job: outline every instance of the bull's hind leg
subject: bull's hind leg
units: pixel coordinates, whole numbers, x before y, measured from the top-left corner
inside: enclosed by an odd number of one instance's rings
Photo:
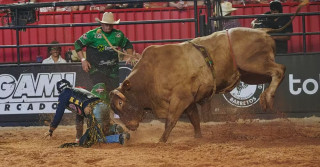
[[[200,126],[200,118],[198,112],[198,110],[195,103],[191,104],[187,109],[186,112],[188,116],[190,121],[194,128],[195,138],[201,138],[202,136]]]
[[[240,69],[253,74],[255,75],[250,76],[250,74],[247,74],[246,77],[241,77],[241,80],[247,83],[257,83],[255,84],[265,83],[265,81],[269,79],[265,78],[261,78],[260,76],[260,83],[256,78],[252,77],[257,74],[263,76],[267,77],[271,77],[271,81],[269,86],[260,96],[260,104],[264,110],[268,109],[266,108],[273,109],[273,103],[274,95],[276,90],[280,84],[284,77],[285,70],[285,66],[280,64],[275,63],[274,61],[269,59],[270,60],[265,61],[249,62],[255,64],[247,64]],[[260,58],[263,57],[262,55]]]

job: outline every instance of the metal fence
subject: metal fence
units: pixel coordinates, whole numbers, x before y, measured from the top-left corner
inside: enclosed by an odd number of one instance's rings
[[[290,37],[297,36],[302,36],[302,40],[303,48],[302,52],[289,53],[285,54],[277,54],[278,56],[289,55],[295,55],[316,54],[320,55],[320,51],[314,52],[308,52],[307,49],[307,37],[311,38],[312,35],[318,35],[318,38],[320,38],[320,30],[318,25],[317,27],[318,31],[314,32],[307,32],[306,29],[306,17],[314,16],[318,16],[319,20],[320,18],[320,12],[312,12],[308,13],[301,13],[297,14],[297,16],[301,16],[301,24],[297,24],[302,30],[302,32],[294,33],[274,33],[270,35],[275,36],[292,36]],[[243,19],[262,18],[268,17],[287,16],[292,16],[295,14],[287,14],[283,13],[283,14],[263,15],[253,15],[247,16],[243,15],[233,16],[228,16],[208,17],[209,22],[208,23],[210,26],[211,24],[212,21],[220,21],[226,19]],[[211,31],[211,27],[209,26],[207,29],[201,31],[207,32],[207,34],[213,33]],[[315,47],[319,46],[319,41],[318,41]]]
[[[16,56],[17,54],[16,63],[21,65],[21,57],[20,52],[22,48],[40,47],[57,46],[73,46],[73,43],[51,44],[32,44],[22,45],[20,42],[20,38],[21,36],[19,32],[26,29],[35,28],[41,28],[64,27],[84,27],[97,26],[101,24],[97,23],[83,23],[61,24],[53,24],[31,25],[23,25],[24,23],[19,22],[19,19],[13,19],[11,16],[12,25],[8,26],[4,26],[0,27],[0,30],[11,29],[15,30],[16,41],[16,45],[0,45],[0,49],[3,48],[16,48]],[[119,0],[115,1],[111,0],[109,1],[90,1],[68,2],[61,2],[43,3],[21,4],[4,5],[0,5],[0,9],[10,9],[11,15],[15,17],[19,16],[20,11],[25,11],[32,10],[36,8],[56,6],[70,6],[85,5],[108,4],[130,3],[145,2],[159,2],[159,0],[150,0],[146,1],[138,0]],[[137,25],[142,24],[175,23],[194,23],[195,37],[199,36],[198,35],[198,16],[197,1],[194,1],[195,4],[194,9],[194,18],[177,19],[157,20],[135,21],[125,21],[120,23],[119,25]],[[185,39],[172,39],[150,40],[146,40],[132,41],[133,44],[147,43],[180,42],[190,40],[190,38]],[[170,2],[170,0],[164,0],[161,2]]]
[[[131,26],[134,25],[147,25],[170,24],[177,24],[175,23],[183,24],[192,23],[194,32],[186,38],[179,37],[175,39],[155,39],[151,40],[145,39],[141,39],[132,41],[133,44],[152,44],[157,43],[180,42],[188,40],[195,37],[210,34],[212,29],[211,24],[212,21],[217,21],[225,19],[239,19],[244,27],[249,27],[250,19],[262,17],[267,17],[269,16],[252,14],[248,13],[249,15],[238,15],[236,10],[236,16],[221,17],[212,15],[214,8],[214,4],[211,4],[211,1],[207,0],[205,1],[206,7],[197,7],[197,1],[194,1],[194,8],[190,9],[193,13],[193,17],[174,19],[155,19],[135,21],[124,21],[119,24]],[[294,38],[294,42],[288,42],[294,53],[289,53],[284,55],[301,55],[301,53],[306,54],[318,54],[320,50],[314,48],[319,48],[320,38],[319,22],[320,12],[311,12],[307,13],[299,13],[293,24],[298,31],[290,34]],[[21,43],[22,36],[20,32],[25,29],[29,30],[30,29],[59,28],[67,29],[69,28],[98,26],[100,24],[94,22],[86,23],[71,23],[67,24],[65,23],[61,24],[57,23],[47,24],[43,24],[23,25],[19,19],[10,18],[13,25],[0,27],[0,31],[9,30],[13,30],[16,32],[11,35],[15,37],[15,41],[11,38],[11,42],[16,42],[16,44],[0,45],[0,49],[12,48],[16,50],[12,52],[17,56],[10,62],[3,62],[6,63],[22,64],[26,62],[21,61],[21,51],[25,48],[42,47],[55,46],[57,45],[39,43],[29,44],[25,44]],[[42,7],[61,6],[91,5],[100,4],[130,3],[147,2],[157,2],[160,0],[151,0],[147,1],[135,0],[121,0],[115,1],[109,0],[111,1],[89,1],[67,2],[38,3],[26,4],[0,5],[0,10],[5,9],[9,9],[13,12],[12,16],[18,17],[20,11],[28,11]],[[249,5],[244,8],[239,9],[238,13],[242,14],[251,10]],[[60,43],[58,46],[64,46],[66,47],[73,46],[73,43],[67,43]],[[287,6],[283,9],[290,13],[293,13],[291,6]],[[260,9],[261,13],[269,7],[263,4]],[[296,50],[298,44],[302,46],[302,50]],[[27,38],[35,38],[33,34],[29,34]],[[279,14],[279,16],[285,15],[287,16],[291,16],[294,14]],[[174,14],[181,13],[181,11],[175,11]],[[272,35],[288,35],[288,34],[274,34]],[[161,2],[170,2],[170,0],[165,0]],[[101,15],[101,13],[96,13],[97,17]],[[70,15],[67,11],[64,15]],[[162,13],[161,9],[158,13]],[[76,15],[72,11],[71,14]],[[49,13],[47,17],[51,17]],[[311,25],[315,22],[315,26]],[[317,5],[319,9],[320,4]],[[200,19],[197,18],[201,15]],[[39,15],[35,16],[39,18]],[[147,45],[143,45],[144,48]],[[0,52],[0,58],[1,56],[1,50]],[[36,38],[41,38],[40,36]],[[307,20],[308,26],[306,23]]]

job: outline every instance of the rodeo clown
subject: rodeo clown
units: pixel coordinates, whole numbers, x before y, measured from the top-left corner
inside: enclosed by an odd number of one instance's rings
[[[75,41],[74,46],[77,53],[81,61],[83,71],[88,72],[89,76],[88,85],[92,86],[98,83],[106,83],[106,89],[108,93],[119,86],[119,63],[120,59],[126,60],[126,64],[131,63],[129,64],[134,65],[138,59],[137,57],[133,56],[134,54],[133,46],[129,39],[125,36],[123,32],[117,29],[114,29],[114,25],[118,25],[121,19],[115,20],[112,12],[105,12],[103,15],[102,20],[97,19],[101,26],[89,31],[82,35],[79,39]],[[84,52],[82,51],[85,46],[86,48],[86,57],[84,56]],[[120,52],[120,50],[125,50],[127,53]]]
[[[80,146],[85,147],[89,147],[98,142],[112,143],[116,143],[125,144],[125,141],[130,138],[130,134],[125,132],[120,125],[111,123],[109,108],[99,97],[88,91],[84,89],[80,88],[73,88],[69,81],[63,79],[57,83],[57,89],[60,95],[58,101],[59,103],[56,110],[56,113],[52,122],[51,122],[49,131],[45,135],[45,137],[52,136],[53,132],[59,124],[66,108],[76,114],[76,143],[66,143],[60,146],[61,147]],[[87,130],[83,136],[83,126],[84,118],[87,118]]]

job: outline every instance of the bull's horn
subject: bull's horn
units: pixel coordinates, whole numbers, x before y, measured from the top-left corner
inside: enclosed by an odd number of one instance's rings
[[[121,86],[121,90],[126,91],[130,89],[131,87],[130,81],[129,80],[125,80],[122,84]]]
[[[112,92],[119,97],[124,101],[126,101],[126,97],[119,91],[117,90],[113,90]]]

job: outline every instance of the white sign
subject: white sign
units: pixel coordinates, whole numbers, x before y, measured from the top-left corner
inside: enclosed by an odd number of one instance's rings
[[[292,95],[298,95],[302,93],[304,93],[308,95],[312,95],[318,92],[319,85],[317,80],[312,78],[309,78],[303,81],[303,80],[296,78],[294,78],[293,74],[289,74],[289,90]],[[320,79],[320,74],[319,77]],[[309,84],[309,88],[308,86]]]
[[[228,103],[234,106],[239,107],[249,107],[258,102],[260,94],[264,91],[264,84],[254,85],[250,85],[240,81],[239,85],[236,86],[231,92],[223,94],[223,96]]]
[[[9,74],[0,74],[0,114],[23,114],[46,113],[54,113],[57,106],[59,94],[56,87],[56,83],[62,79],[66,79],[73,85],[75,85],[76,77],[76,72],[68,72],[64,73],[38,73],[36,77],[31,73],[21,73],[18,79],[13,76]]]

